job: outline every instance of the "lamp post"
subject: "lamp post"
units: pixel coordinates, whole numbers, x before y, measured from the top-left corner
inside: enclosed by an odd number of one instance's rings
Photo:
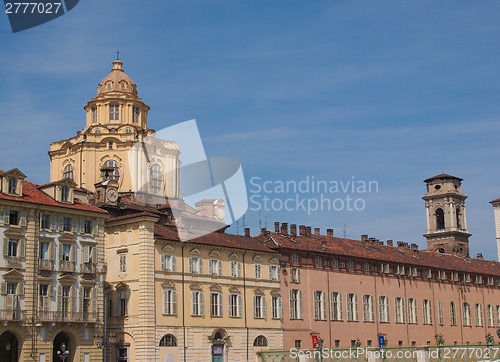
[[[94,337],[94,341],[98,349],[103,349],[103,361],[106,362],[107,358],[107,351],[116,341],[116,337],[115,333],[111,332],[107,333],[107,307],[108,299],[110,291],[106,286],[104,289],[104,311],[103,315],[104,323],[104,329],[103,333],[97,332]]]
[[[61,361],[65,361],[67,358],[70,352],[67,349],[67,347],[65,343],[63,342],[60,347],[60,348],[61,349],[56,352],[58,356],[61,360]]]

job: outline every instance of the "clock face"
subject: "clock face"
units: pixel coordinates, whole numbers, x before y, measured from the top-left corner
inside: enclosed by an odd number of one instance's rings
[[[116,189],[112,188],[111,188],[106,191],[106,193],[107,199],[112,202],[113,202],[117,201],[118,195]]]
[[[223,208],[217,208],[216,212],[216,216],[219,220],[223,220],[225,216],[225,212]]]

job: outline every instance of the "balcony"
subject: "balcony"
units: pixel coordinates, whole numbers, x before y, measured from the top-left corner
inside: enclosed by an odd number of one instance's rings
[[[69,322],[74,323],[72,322],[94,323],[98,321],[98,317],[97,313],[85,312],[66,312],[58,311],[60,312],[48,311],[44,310],[38,312],[38,320],[42,322]]]
[[[9,267],[15,268],[18,267],[22,267],[22,265],[21,258],[18,256],[7,256],[6,258],[5,256],[6,266]]]
[[[60,261],[59,265],[59,269],[60,271],[69,272],[74,272],[75,270],[75,266],[73,262],[69,261]]]
[[[21,321],[24,319],[24,315],[25,311],[18,309],[0,309],[0,320],[7,321]]]
[[[43,259],[39,259],[39,270],[41,270],[52,271],[54,268],[54,262],[53,260]]]
[[[98,266],[94,263],[88,262],[86,263],[82,263],[81,266],[81,272],[84,273],[92,273],[92,274],[96,273],[97,267]]]

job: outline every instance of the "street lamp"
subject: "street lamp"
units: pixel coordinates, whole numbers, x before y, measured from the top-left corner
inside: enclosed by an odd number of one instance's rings
[[[98,349],[106,349],[111,347],[116,341],[116,336],[113,332],[109,332],[109,334],[107,337],[105,334],[101,333],[96,333],[94,337],[95,343]]]
[[[67,358],[69,354],[69,352],[65,343],[63,342],[60,347],[60,350],[57,351],[57,354],[61,361],[65,361]]]

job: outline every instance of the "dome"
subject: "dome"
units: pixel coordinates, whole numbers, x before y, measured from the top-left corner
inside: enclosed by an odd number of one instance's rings
[[[113,68],[110,74],[107,76],[99,83],[97,95],[102,95],[108,93],[116,92],[132,94],[132,95],[137,96],[137,88],[136,84],[132,81],[130,77],[124,73],[123,68],[123,63],[118,59],[113,62]]]

